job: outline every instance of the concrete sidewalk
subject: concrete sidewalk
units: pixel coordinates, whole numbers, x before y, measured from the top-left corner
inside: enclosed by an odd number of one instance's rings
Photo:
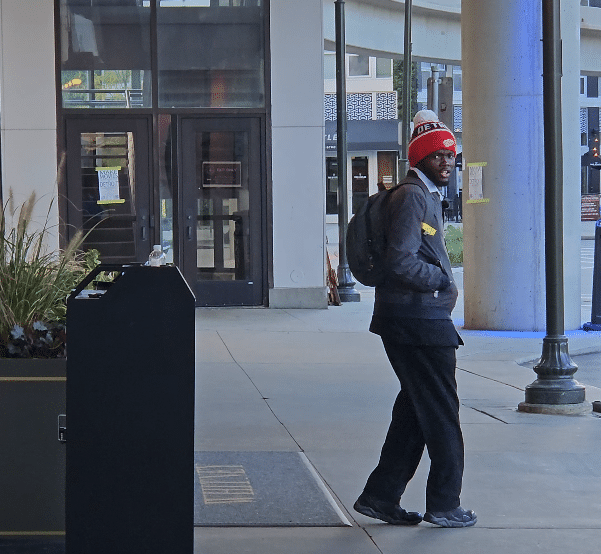
[[[202,451],[303,451],[351,523],[348,527],[273,528],[269,527],[195,528],[195,552],[206,554],[238,553],[335,554],[419,553],[428,554],[566,553],[597,554],[601,545],[601,419],[592,413],[580,416],[535,415],[516,412],[517,404],[524,400],[524,387],[536,378],[532,370],[518,363],[540,357],[543,333],[502,333],[461,331],[465,344],[458,352],[458,378],[462,424],[466,447],[466,464],[462,504],[478,513],[478,525],[470,529],[446,530],[425,523],[413,528],[394,527],[354,513],[352,507],[378,457],[398,387],[378,337],[367,332],[373,301],[373,290],[361,288],[361,302],[333,306],[326,310],[228,309],[198,309],[197,314],[197,376],[195,449]],[[428,460],[427,455],[402,499],[407,509],[423,511]],[[601,352],[601,333],[569,333],[570,354]],[[601,400],[601,390],[587,385],[587,400]]]

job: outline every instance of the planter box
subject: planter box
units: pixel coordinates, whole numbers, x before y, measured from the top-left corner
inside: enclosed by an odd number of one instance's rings
[[[0,535],[22,535],[41,534],[48,535],[63,534],[65,526],[65,444],[58,442],[58,414],[66,414],[66,359],[9,359],[1,358],[0,363]]]

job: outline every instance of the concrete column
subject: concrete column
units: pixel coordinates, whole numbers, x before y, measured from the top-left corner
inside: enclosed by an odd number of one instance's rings
[[[54,4],[45,0],[32,0],[24,3],[19,0],[0,0],[0,48],[2,55],[0,71],[1,102],[2,193],[5,200],[11,187],[15,196],[15,205],[20,205],[34,190],[39,200],[33,219],[43,222],[51,199],[57,195],[56,184],[57,156],[56,149],[56,114],[54,32]],[[53,226],[58,224],[57,200],[55,200],[50,222]]]
[[[270,4],[272,125],[271,130],[272,149],[273,257],[273,285],[269,292],[269,305],[275,308],[327,308],[327,290],[325,284],[325,149],[322,0],[305,0],[301,2],[291,2],[287,0],[272,0]]]
[[[493,3],[476,0],[462,0],[463,136],[464,184],[463,191],[465,327],[472,329],[536,331],[545,330],[544,199],[544,153],[542,107],[542,3],[528,0],[509,0]],[[570,291],[566,299],[566,329],[578,328],[580,321],[580,287],[579,260],[579,216],[575,219],[573,195],[580,196],[575,183],[579,183],[578,156],[573,150],[580,142],[574,114],[578,106],[577,73],[579,65],[579,45],[572,40],[578,29],[578,19],[574,17],[574,8],[566,7],[564,27],[570,39],[564,41],[564,121],[564,155],[566,208],[564,214],[564,228],[567,234],[565,265],[573,270],[566,273],[566,288]],[[470,164],[482,164],[482,201],[469,203],[470,190],[469,175],[477,178],[478,166],[470,168]]]

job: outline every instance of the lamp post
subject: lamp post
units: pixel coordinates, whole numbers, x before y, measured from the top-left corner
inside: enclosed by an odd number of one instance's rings
[[[538,378],[525,388],[525,401],[518,406],[519,411],[544,413],[572,413],[585,410],[585,388],[572,378],[577,369],[568,352],[568,340],[564,333],[563,232],[563,161],[561,111],[561,45],[560,22],[560,0],[542,0],[543,34],[543,109],[545,156],[545,221],[546,291],[546,335],[543,341],[542,356],[534,368]]]
[[[346,236],[348,225],[347,165],[347,122],[346,99],[346,82],[345,59],[346,55],[345,36],[345,29],[344,0],[335,0],[336,62],[337,140],[338,188],[338,216],[339,238],[339,262],[337,270],[338,284],[338,291],[341,302],[349,302],[360,301],[360,294],[354,287],[355,282],[349,269],[346,251]]]
[[[410,130],[411,104],[411,68],[412,64],[411,23],[412,0],[405,0],[404,39],[404,49],[403,66],[404,79],[402,95],[403,95],[403,108],[401,128],[401,154],[400,159],[402,170],[402,176],[404,177],[409,169],[408,156],[408,146]]]

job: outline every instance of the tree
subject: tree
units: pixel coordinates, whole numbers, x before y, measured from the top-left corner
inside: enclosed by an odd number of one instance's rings
[[[393,87],[396,92],[397,90],[398,117],[400,121],[403,117],[404,89],[404,60],[393,60]],[[418,81],[417,77],[418,67],[417,63],[413,61],[412,65],[410,81],[411,81],[411,103],[410,116],[411,120],[417,111],[417,103]]]

